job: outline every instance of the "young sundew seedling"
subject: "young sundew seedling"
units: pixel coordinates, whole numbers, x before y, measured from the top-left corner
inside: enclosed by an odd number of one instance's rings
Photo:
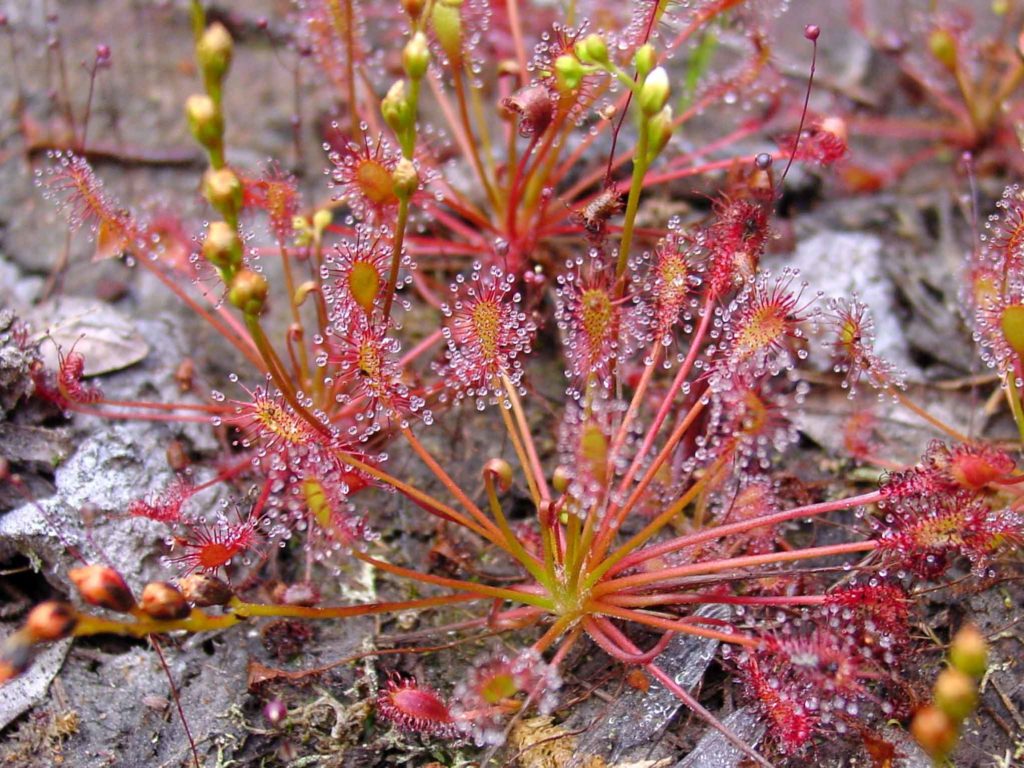
[[[1020,97],[1024,74],[1020,18],[1011,4],[998,2],[974,9],[958,2],[903,3],[900,28],[891,27],[885,3],[862,0],[849,4],[850,26],[883,58],[892,63],[901,80],[896,87],[906,90],[910,108],[906,114],[881,114],[876,105],[863,102],[845,115],[852,136],[880,137],[895,142],[912,142],[910,150],[887,158],[885,166],[858,154],[843,173],[849,186],[856,190],[870,190],[896,182],[914,168],[935,160],[953,162],[962,151],[971,151],[984,171],[999,173],[1010,167],[1019,175],[1022,169],[1018,126],[1024,107]]]
[[[516,0],[499,13],[456,0],[409,0],[380,22],[405,34],[399,81],[381,83],[385,70],[362,35],[370,20],[347,0],[301,4],[299,15],[322,74],[336,84],[348,115],[348,141],[330,155],[335,201],[308,209],[292,179],[272,166],[253,176],[226,163],[227,118],[221,100],[233,53],[230,34],[192,3],[203,92],[187,101],[188,126],[210,160],[201,188],[212,212],[190,260],[168,258],[173,243],[109,196],[82,155],[61,153],[39,177],[44,190],[166,286],[226,339],[248,366],[205,402],[113,401],[82,379],[85,361],[72,349],[62,355],[58,372],[34,367],[36,393],[71,414],[210,424],[229,431],[231,449],[210,472],[201,464],[124,510],[167,526],[169,581],[152,582],[137,595],[109,563],[84,563],[70,572],[79,601],[43,603],[0,648],[0,677],[25,671],[38,645],[67,637],[116,634],[140,637],[221,630],[262,617],[326,620],[469,605],[477,613],[450,630],[516,631],[520,649],[484,657],[472,669],[430,686],[396,672],[376,692],[377,721],[426,737],[500,744],[510,719],[533,708],[555,713],[570,651],[588,643],[628,671],[656,680],[759,764],[769,764],[667,674],[658,658],[677,634],[717,641],[769,728],[768,750],[790,756],[809,752],[817,742],[897,716],[915,647],[909,630],[916,592],[964,565],[986,579],[1024,538],[1017,461],[1006,451],[968,439],[910,400],[895,369],[873,351],[870,316],[856,297],[836,297],[826,304],[790,269],[773,276],[760,268],[781,181],[793,162],[829,163],[842,154],[844,131],[836,120],[805,124],[807,97],[780,174],[770,153],[698,164],[701,153],[674,154],[673,141],[689,119],[765,66],[768,38],[752,31],[753,56],[734,77],[688,95],[678,117],[677,69],[694,36],[715,37],[718,22],[739,21],[736,1],[704,2],[689,10],[639,3],[621,34],[573,27],[578,8],[550,32],[539,33]],[[792,420],[807,390],[799,370],[809,343],[825,344],[850,389],[865,383],[902,402],[953,442],[933,444],[916,467],[899,467],[876,490],[850,496],[783,485],[779,454],[799,436]],[[1016,246],[984,246],[971,260],[979,341],[1006,378],[1009,401],[1020,416],[1021,356]],[[438,573],[401,562],[374,533],[385,493],[467,543],[480,562],[501,563],[501,572]],[[466,488],[420,438],[434,420],[465,401],[494,416],[493,450],[479,457],[479,481]],[[639,227],[640,201],[654,185],[715,168],[732,170],[706,220]],[[346,578],[351,563],[408,583],[417,599],[323,606],[319,588]],[[530,386],[531,352],[544,333],[561,340],[566,380],[555,420]],[[303,580],[260,598],[261,567],[287,539],[302,543]],[[391,466],[392,442],[417,459],[436,482],[432,492]],[[472,173],[476,196],[436,154],[448,139]],[[205,513],[199,493],[224,484],[237,500]],[[765,126],[756,119],[703,151],[719,150]],[[852,510],[825,540],[813,521]],[[731,619],[709,619],[695,609],[710,604],[729,606]],[[421,108],[429,99],[445,123],[429,130]],[[252,236],[263,218],[274,246],[256,248]],[[540,437],[557,437],[557,457],[542,452]],[[804,31],[816,54],[820,29],[809,25]],[[458,256],[444,279],[437,265]],[[195,395],[197,377],[181,376]],[[507,440],[515,463],[500,456]],[[4,479],[24,487],[5,465]]]

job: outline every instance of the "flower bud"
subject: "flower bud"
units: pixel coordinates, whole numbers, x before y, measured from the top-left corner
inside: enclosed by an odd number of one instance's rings
[[[94,564],[69,570],[68,575],[85,601],[92,605],[123,613],[131,611],[136,605],[130,589],[120,574],[108,565]]]
[[[267,702],[263,709],[263,717],[273,726],[280,725],[287,717],[287,708],[283,701],[277,697]]]
[[[20,632],[16,632],[0,642],[0,683],[3,683],[20,675],[27,670],[31,662],[31,645],[26,636]]]
[[[190,132],[198,143],[208,150],[220,147],[223,135],[224,125],[222,116],[214,101],[206,94],[192,94],[186,101],[185,110]]]
[[[500,458],[492,458],[486,462],[483,472],[485,477],[489,476],[496,480],[499,490],[503,491],[507,491],[511,486],[513,478],[513,471],[511,466],[508,461]]]
[[[935,705],[953,720],[959,722],[969,715],[977,703],[977,687],[975,681],[970,675],[951,667],[942,671],[939,675],[934,686],[933,697]]]
[[[549,500],[542,500],[538,506],[538,521],[542,530],[551,528],[557,520],[557,511],[554,503]]]
[[[168,445],[164,455],[170,468],[176,472],[183,472],[188,469],[191,462],[188,452],[182,442],[178,440],[172,440]]]
[[[196,607],[204,607],[226,605],[234,596],[233,591],[229,585],[213,575],[195,572],[178,580],[178,587],[185,599]]]
[[[645,78],[638,95],[638,102],[643,114],[649,118],[654,116],[664,108],[668,100],[670,88],[667,71],[662,67],[656,67]]]
[[[657,64],[657,55],[655,49],[651,44],[647,43],[640,47],[636,52],[634,56],[634,63],[637,70],[638,79],[643,79],[652,71]]]
[[[463,61],[462,46],[463,37],[461,11],[462,0],[435,0],[431,14],[431,21],[437,40],[453,68],[461,67]]]
[[[226,218],[236,218],[242,208],[243,196],[242,185],[236,174],[227,167],[218,169],[209,169],[204,173],[202,187],[204,196],[211,205]]]
[[[951,73],[955,73],[957,66],[958,54],[956,40],[948,30],[936,27],[930,34],[927,41],[929,50],[934,58],[946,69]]]
[[[202,246],[202,255],[211,264],[221,270],[232,270],[237,268],[241,265],[243,248],[241,239],[236,230],[224,221],[214,221],[210,225],[205,239]]]
[[[555,75],[559,90],[564,93],[576,90],[580,85],[584,76],[585,72],[582,65],[575,56],[568,54],[563,54],[556,59],[554,63]]]
[[[403,9],[413,21],[418,20],[425,6],[425,0],[401,0],[401,4]]]
[[[413,80],[419,80],[426,74],[430,59],[430,54],[426,36],[421,32],[416,32],[404,47],[402,61],[406,74]]]
[[[230,33],[220,22],[214,22],[204,32],[197,43],[196,48],[197,59],[199,63],[208,89],[212,86],[214,91],[220,85],[230,66],[233,52],[233,43]]]
[[[413,162],[406,158],[402,158],[397,164],[391,175],[394,193],[400,198],[408,198],[418,189],[419,179],[417,170]]]
[[[671,138],[673,131],[673,111],[671,106],[666,105],[663,109],[651,118],[648,125],[648,150],[646,159],[648,163],[652,162],[663,150]]]
[[[412,110],[406,95],[404,80],[399,80],[392,85],[381,103],[381,113],[385,121],[395,134],[401,136],[411,125],[413,119]]]
[[[181,592],[172,585],[166,582],[149,582],[143,589],[140,605],[143,611],[150,617],[158,620],[167,621],[177,620],[185,618],[191,613],[191,609]]]
[[[915,715],[910,727],[911,733],[915,739],[928,754],[935,758],[941,758],[947,755],[955,747],[958,735],[957,726],[943,711],[932,705],[928,705],[919,710]]]
[[[242,311],[245,315],[258,316],[263,311],[268,293],[268,285],[266,279],[260,274],[248,269],[242,269],[232,278],[228,292],[228,299],[231,304]]]
[[[977,679],[983,677],[988,667],[988,647],[985,638],[974,625],[966,625],[960,629],[952,639],[948,655],[951,666],[956,669]]]
[[[607,64],[609,60],[607,44],[601,35],[593,33],[588,35],[581,41],[574,48],[581,61],[588,63]]]
[[[36,606],[28,615],[24,629],[33,642],[52,642],[66,638],[72,633],[78,621],[77,614],[73,606],[67,603],[55,601],[46,601]]]
[[[565,493],[570,485],[571,477],[567,468],[561,465],[556,467],[552,476],[552,487],[559,493]]]
[[[313,215],[312,222],[315,235],[318,239],[321,237],[326,227],[330,225],[333,219],[333,213],[328,209],[318,209]]]

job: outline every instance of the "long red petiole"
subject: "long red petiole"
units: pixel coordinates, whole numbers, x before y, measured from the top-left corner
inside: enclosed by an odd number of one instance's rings
[[[828,513],[877,503],[883,498],[880,490],[869,493],[833,501],[803,506],[747,520],[724,524],[675,538],[665,542],[647,547],[621,559],[618,563],[609,568],[607,574],[612,575],[651,559],[661,557],[676,551],[702,543],[767,526],[773,526],[789,521],[803,518],[807,519]]]

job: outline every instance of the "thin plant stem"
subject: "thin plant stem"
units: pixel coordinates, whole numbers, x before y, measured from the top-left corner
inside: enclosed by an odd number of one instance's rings
[[[342,606],[310,606],[250,603],[237,600],[230,604],[231,611],[236,615],[242,617],[264,617],[295,618],[321,620],[335,619],[423,609],[449,605],[478,600],[487,599],[481,595],[467,592],[404,601],[375,603],[366,605]]]
[[[508,409],[500,402],[497,407],[500,412],[508,434],[523,471],[528,487],[531,498],[535,506],[539,506],[541,500],[531,466],[519,435],[519,431]]]
[[[550,663],[556,670],[562,664],[570,651],[582,634],[582,626],[578,624],[570,629],[568,634],[562,642],[553,656]]]
[[[167,413],[152,413],[125,411],[115,411],[107,410],[69,401],[65,407],[69,411],[94,417],[112,420],[130,420],[173,423],[184,423],[211,424],[211,416],[190,415]]]
[[[736,633],[731,633],[698,626],[690,622],[666,618],[647,613],[614,606],[592,598],[587,604],[586,608],[590,613],[618,618],[655,628],[708,639],[712,639],[735,645],[741,645],[752,648],[757,646],[757,641],[747,636]]]
[[[609,452],[608,465],[613,466],[628,433],[629,428],[639,411],[643,398],[652,379],[664,350],[664,346],[658,338],[653,343],[653,352],[648,355],[648,361],[645,365],[644,370],[635,390],[626,413],[618,429]]]
[[[720,604],[781,607],[782,606],[812,606],[825,604],[827,595],[772,596],[727,595],[717,594],[683,594],[673,591],[638,595],[630,594],[607,594],[602,599],[603,603],[623,607],[639,608],[650,607],[654,608],[672,605],[687,605]]]
[[[247,360],[262,372],[267,372],[267,366],[260,357],[253,343],[241,331],[233,317],[226,313],[222,319],[213,315],[186,293],[183,288],[172,280],[158,267],[147,258],[143,257],[136,260],[136,264],[140,264],[152,274],[190,309],[196,313],[245,356]]]
[[[971,442],[970,437],[950,426],[941,420],[934,416],[918,405],[900,390],[893,388],[892,393],[899,403],[937,429],[955,440],[959,442],[967,443]]]
[[[201,768],[197,747],[182,705],[177,687],[174,683],[170,668],[165,657],[160,643],[155,636],[150,635],[148,639],[157,655],[164,673],[169,683],[170,691],[180,720],[190,747],[191,754],[196,768]]]
[[[519,12],[518,0],[507,0],[506,7],[509,18],[509,25],[511,32],[519,70],[518,82],[522,83],[528,72],[526,49],[523,37],[523,29]]]
[[[503,372],[502,379],[514,415],[519,428],[525,449],[538,487],[540,498],[545,501],[550,499],[550,492],[534,441],[528,424],[519,394],[511,380]]]
[[[488,519],[486,527],[459,512],[428,494],[406,483],[378,468],[366,463],[343,451],[337,450],[335,454],[339,461],[372,477],[383,484],[392,488],[417,502],[430,513],[442,519],[449,520],[475,532],[503,550],[508,551],[506,543],[502,540],[500,533]]]
[[[601,582],[594,587],[591,593],[596,600],[604,595],[650,584],[655,584],[686,576],[710,574],[730,570],[780,563],[795,562],[808,559],[872,551],[878,548],[878,542],[874,540],[865,540],[833,545],[829,545],[777,552],[760,555],[743,556],[698,562],[672,568],[661,569],[655,572],[634,574]]]
[[[577,619],[576,617],[564,616],[560,616],[550,627],[532,646],[533,650],[539,653],[542,653],[555,643],[558,639]]]
[[[412,449],[438,480],[469,513],[493,533],[500,536],[500,530],[495,528],[494,524],[451,478],[426,449],[407,425],[400,430]]]
[[[454,66],[452,70],[461,127],[467,141],[463,149],[468,151],[468,158],[472,165],[493,209],[497,211],[501,210],[500,202],[482,164],[478,149],[473,138],[473,132],[469,121],[468,108],[466,100],[465,85],[462,71],[459,66]]]
[[[326,428],[314,417],[308,413],[307,409],[298,402],[294,386],[287,374],[284,366],[262,328],[259,317],[255,315],[245,314],[245,320],[252,339],[264,360],[267,369],[282,394],[296,412],[322,432]]]
[[[293,324],[299,329],[303,328],[299,307],[295,302],[296,288],[289,250],[284,242],[279,242],[281,258],[288,296],[288,305],[291,313]],[[297,374],[301,382],[310,379],[308,359],[305,343],[300,343],[298,351],[299,355]]]
[[[527,552],[512,531],[498,498],[491,473],[485,471],[484,476],[485,487],[492,513],[499,528],[508,543],[512,554],[523,566],[549,593],[553,591],[553,583],[550,575],[534,557]]]
[[[619,295],[623,294],[625,290],[625,283],[622,279],[625,275],[631,249],[635,222],[648,164],[647,157],[649,140],[647,126],[648,120],[644,118],[640,120],[638,142],[634,154],[632,178],[624,216],[624,221],[620,244],[615,276],[620,282]]]
[[[400,270],[403,244],[408,221],[410,200],[408,195],[402,195],[399,199],[399,206],[398,215],[394,231],[390,269],[385,291],[383,310],[383,315],[385,322],[389,320],[396,290]]]
[[[1012,370],[1005,378],[1007,386],[1005,388],[1006,398],[1016,425],[1018,429],[1018,434],[1023,445],[1024,443],[1024,407],[1022,407],[1020,393],[1015,380],[1016,374]]]
[[[705,298],[700,323],[691,340],[689,350],[659,408],[640,447],[619,487],[619,495],[624,494],[629,487],[651,448],[661,427],[674,407],[674,400],[688,378],[702,347],[704,339],[710,327],[715,299],[710,295]]]
[[[584,582],[583,589],[589,590],[618,562],[635,549],[645,543],[665,525],[678,515],[702,490],[706,482],[706,476],[695,482],[673,505],[664,511],[610,555],[602,558],[602,540],[598,542],[596,559],[601,558],[594,569],[590,572]],[[610,540],[610,536],[603,537]]]
[[[880,490],[869,493],[837,500],[808,505],[754,518],[721,525],[677,537],[657,545],[653,545],[622,559],[617,565],[606,570],[611,575],[653,558],[658,558],[676,551],[712,540],[728,537],[766,526],[774,526],[795,519],[816,517],[828,513],[873,504],[881,500],[882,496]]]
[[[551,598],[522,591],[438,576],[395,565],[371,556],[358,550],[353,550],[352,556],[378,569],[418,582],[432,584],[455,590],[460,593],[471,592],[483,597],[500,599],[538,607],[550,611],[552,607]]]
[[[590,561],[597,562],[606,554],[616,531],[641,498],[647,487],[673,450],[678,442],[688,430],[703,408],[703,402],[699,399],[688,412],[655,460],[641,482],[621,508],[615,508],[613,503],[607,511]],[[693,498],[688,492],[665,512],[660,515],[640,533],[646,538],[635,543],[641,544],[685,508]],[[711,474],[706,474],[696,485],[702,487],[710,481]]]
[[[114,400],[104,398],[101,402],[102,405],[117,407],[128,407],[167,411],[184,410],[192,410],[215,414],[225,414],[230,413],[231,409],[223,405],[184,403],[165,403],[149,401]]]

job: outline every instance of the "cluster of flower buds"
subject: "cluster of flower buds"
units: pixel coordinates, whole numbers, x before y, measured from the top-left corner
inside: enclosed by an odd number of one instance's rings
[[[988,669],[988,647],[985,639],[976,627],[969,624],[958,631],[951,643],[948,656],[948,665],[938,676],[933,688],[933,701],[917,711],[911,724],[911,732],[920,745],[939,763],[947,760],[957,743],[963,722],[976,707],[978,699],[978,683]]]
[[[25,672],[31,664],[33,646],[40,643],[55,642],[71,636],[77,624],[78,616],[74,607],[67,603],[55,601],[47,601],[36,606],[29,614],[23,627],[6,638],[0,644],[0,684]]]
[[[196,55],[204,83],[205,93],[191,96],[186,103],[186,112],[191,132],[196,139],[210,154],[212,167],[217,168],[223,166],[223,142],[224,122],[221,107],[223,82],[230,67],[233,54],[233,42],[230,34],[222,24],[214,23],[207,28],[196,41]]]
[[[164,581],[154,581],[145,585],[137,602],[125,579],[114,568],[103,564],[89,564],[69,570],[68,576],[85,604],[120,614],[130,614],[138,622],[174,622],[186,619],[191,615],[193,606],[198,608],[227,605],[235,596],[230,586],[215,576],[203,573],[194,573],[181,578],[177,586]],[[82,612],[69,602],[50,600],[39,604],[30,611],[23,626],[0,642],[0,683],[22,674],[30,666],[35,646],[67,639],[75,634],[90,634],[96,631],[95,618],[86,612]]]
[[[562,54],[554,62],[554,76],[557,89],[563,94],[577,92],[587,75],[602,71],[616,78],[632,92],[639,110],[639,125],[643,155],[639,159],[641,166],[647,166],[658,156],[670,140],[673,129],[673,111],[668,104],[670,88],[667,70],[657,64],[657,52],[650,43],[640,46],[634,54],[633,63],[636,74],[635,78],[624,71],[611,59],[607,42],[600,34],[590,34],[575,43],[571,53]]]
[[[202,179],[202,194],[223,219],[211,223],[201,249],[203,258],[215,268],[226,286],[228,301],[247,316],[258,317],[264,309],[268,291],[267,281],[262,275],[244,265],[244,248],[238,229],[243,203],[243,185],[237,174],[226,164],[224,148],[224,120],[222,108],[223,84],[232,60],[233,44],[230,34],[221,23],[213,23],[199,36],[196,43],[196,55],[203,78],[205,93],[192,95],[186,102],[186,115],[193,138],[207,151],[209,166]]]
[[[407,199],[418,186],[418,178],[412,162],[416,139],[416,127],[420,84],[428,69],[430,61],[430,52],[426,37],[422,32],[415,32],[405,45],[402,56],[403,68],[408,80],[398,80],[390,88],[381,103],[381,113],[385,121],[394,133],[402,149],[403,158],[392,174],[395,194],[401,199]],[[434,4],[436,17],[439,8],[443,17],[448,18],[450,12],[458,18],[459,4],[438,2]],[[461,51],[461,41],[455,45]]]

